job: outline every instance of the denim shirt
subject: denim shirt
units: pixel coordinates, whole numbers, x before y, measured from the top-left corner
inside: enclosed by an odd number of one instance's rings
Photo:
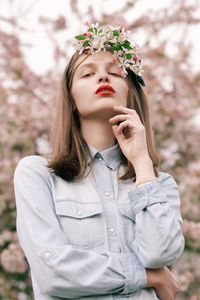
[[[28,156],[21,159],[16,168],[14,175],[14,184],[17,212],[17,230],[20,243],[30,266],[32,282],[35,300],[66,299],[97,299],[101,300],[132,299],[142,300],[158,299],[153,288],[145,288],[147,280],[145,268],[158,268],[172,264],[182,255],[184,248],[184,239],[181,229],[180,199],[178,187],[174,179],[169,173],[159,172],[159,182],[155,181],[148,182],[137,188],[132,179],[122,181],[118,179],[125,172],[126,167],[120,163],[119,147],[118,144],[101,152],[89,145],[94,163],[92,171],[87,177],[69,182],[55,175],[46,167],[47,159],[36,155]]]

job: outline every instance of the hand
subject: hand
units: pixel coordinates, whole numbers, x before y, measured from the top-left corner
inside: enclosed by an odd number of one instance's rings
[[[129,161],[133,162],[139,158],[150,158],[148,151],[146,139],[145,128],[140,119],[140,118],[135,110],[131,109],[121,106],[114,106],[112,109],[121,113],[108,120],[113,124],[115,123],[122,122],[118,125],[113,125],[112,128],[115,136],[123,153]]]
[[[180,289],[180,284],[178,280],[172,272],[166,267],[163,267],[159,269],[146,270],[147,274],[147,283],[146,287],[153,287],[159,299],[164,300],[174,300],[177,293]]]

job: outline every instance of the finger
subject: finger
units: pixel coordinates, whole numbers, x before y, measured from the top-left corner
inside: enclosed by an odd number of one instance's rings
[[[123,132],[122,131],[125,127],[134,128],[133,122],[132,124],[130,121],[131,120],[127,120],[121,123],[120,124],[118,127],[117,132],[119,133]]]
[[[112,123],[114,123],[125,120],[128,118],[130,118],[130,115],[126,114],[127,115],[118,115],[108,120]]]
[[[118,126],[117,125],[113,125],[112,128],[115,136],[118,141],[119,145],[122,141],[123,143],[123,141],[125,138],[124,134],[123,133],[119,133],[117,130]]]
[[[127,113],[131,113],[136,112],[134,109],[130,109],[126,107],[122,106],[115,106],[114,105],[113,110],[117,111],[121,111]]]
[[[177,292],[179,292],[181,288],[181,284],[178,278],[176,280],[176,288]]]

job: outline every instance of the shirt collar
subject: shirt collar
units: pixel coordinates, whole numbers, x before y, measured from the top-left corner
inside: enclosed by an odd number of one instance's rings
[[[118,142],[117,144],[100,152],[97,149],[90,145],[88,145],[93,159],[101,157],[105,162],[107,166],[113,170],[115,170],[119,165],[121,161],[120,150]],[[90,164],[90,161],[89,162]]]

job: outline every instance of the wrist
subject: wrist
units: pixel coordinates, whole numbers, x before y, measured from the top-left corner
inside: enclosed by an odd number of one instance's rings
[[[143,156],[139,156],[131,160],[131,162],[134,167],[138,167],[136,166],[146,163],[152,163],[152,161],[149,155],[141,155]]]
[[[155,269],[151,270],[150,269],[146,269],[147,281],[145,288],[146,287],[151,287],[155,288],[159,286],[160,282],[160,276],[159,269]]]
[[[133,165],[135,172],[137,181],[145,177],[155,177],[154,169],[153,167],[153,163],[150,157],[146,156],[144,157],[142,157],[138,158],[131,162]]]
[[[138,157],[131,161],[132,164],[135,170],[135,172],[136,172],[143,168],[143,172],[146,168],[150,169],[148,168],[153,168],[153,163],[150,157],[148,156],[142,156]]]
[[[149,177],[145,177],[138,179],[137,179],[135,183],[136,187],[139,187],[145,184],[156,180],[158,182],[160,182],[158,178],[154,175],[154,176]]]
[[[155,284],[154,279],[155,281],[153,274],[154,276],[153,272],[147,269],[146,270],[147,282],[145,286],[146,287],[155,287]]]

